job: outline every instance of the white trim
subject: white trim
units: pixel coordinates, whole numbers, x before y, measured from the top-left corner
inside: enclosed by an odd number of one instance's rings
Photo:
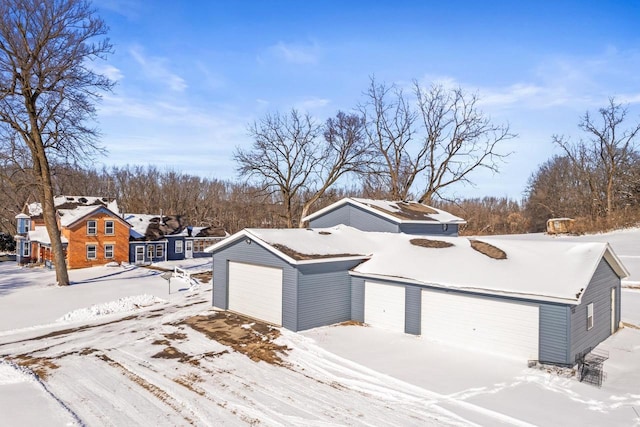
[[[105,219],[104,224],[104,234],[107,236],[111,236],[115,235],[115,220]],[[107,224],[110,223],[111,223],[111,232],[108,232],[107,229]]]
[[[103,245],[104,257],[106,259],[111,259],[115,258],[115,244],[111,243],[106,243]],[[111,248],[111,256],[108,256],[107,253],[107,247],[110,246]]]
[[[90,261],[93,260],[97,260],[98,258],[97,253],[98,251],[97,244],[93,243],[87,243],[85,247],[86,260]],[[92,257],[89,256],[89,249],[93,247],[94,256]]]
[[[86,223],[86,235],[89,236],[96,236],[98,233],[98,221],[94,219],[88,219]],[[93,227],[90,226],[90,223],[94,223]],[[90,229],[93,229],[93,232],[90,231]]]
[[[145,262],[145,245],[137,245],[136,247],[135,245],[134,258],[134,263],[136,264]],[[141,259],[138,258],[138,255],[141,255]],[[140,252],[139,249],[143,249]]]
[[[612,287],[611,290],[611,334],[615,333],[616,327],[616,311],[617,303],[616,299],[617,296],[616,287]]]

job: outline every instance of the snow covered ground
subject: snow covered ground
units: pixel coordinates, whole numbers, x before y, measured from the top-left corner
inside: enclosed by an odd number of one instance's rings
[[[173,279],[170,286],[157,270],[134,267],[103,267],[71,271],[72,287],[55,287],[53,272],[41,269],[20,269],[10,262],[0,262],[0,424],[9,426],[120,425],[276,425],[320,426],[335,425],[596,425],[640,426],[640,330],[631,325],[640,325],[640,289],[623,289],[622,318],[629,325],[600,346],[611,355],[604,368],[608,376],[601,388],[583,384],[559,371],[528,368],[519,361],[457,349],[417,337],[361,326],[330,326],[299,333],[276,329],[211,309],[211,283],[196,284]],[[610,234],[612,246],[625,264],[640,257],[640,234],[637,229]],[[207,271],[211,265],[202,259],[177,264],[194,272]],[[607,238],[602,235],[582,237]],[[538,235],[527,238],[550,238]]]

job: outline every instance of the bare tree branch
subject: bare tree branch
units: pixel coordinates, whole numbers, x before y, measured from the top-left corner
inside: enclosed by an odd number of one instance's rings
[[[51,241],[58,283],[65,286],[69,283],[59,229],[56,219],[51,176],[51,164],[57,162],[64,163],[68,161],[83,162],[102,150],[97,141],[97,130],[87,126],[87,121],[95,117],[95,105],[102,91],[112,89],[113,82],[89,68],[90,61],[103,58],[112,51],[108,38],[95,43],[91,40],[105,35],[108,28],[85,0],[3,0],[0,4],[0,126],[2,134],[10,137],[11,145],[2,147],[4,152],[13,150],[15,144],[21,143],[28,151],[46,225]]]

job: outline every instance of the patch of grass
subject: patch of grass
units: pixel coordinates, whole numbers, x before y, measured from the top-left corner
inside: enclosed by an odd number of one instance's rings
[[[424,238],[415,238],[410,240],[410,243],[416,246],[427,248],[445,248],[454,246],[453,243],[437,240],[428,239]]]
[[[507,254],[502,250],[488,243],[477,240],[471,240],[470,238],[470,243],[472,248],[477,251],[484,255],[494,259],[499,260],[507,259]]]
[[[236,351],[245,355],[254,361],[264,361],[271,364],[285,366],[281,356],[290,349],[286,346],[276,344],[272,342],[280,336],[279,330],[263,322],[233,313],[224,312],[211,315],[200,315],[185,319],[181,323],[189,326],[195,330],[204,334],[208,337],[232,348]]]

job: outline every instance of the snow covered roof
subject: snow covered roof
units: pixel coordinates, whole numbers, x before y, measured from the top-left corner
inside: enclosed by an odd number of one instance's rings
[[[131,237],[137,239],[145,237],[148,228],[150,223],[154,220],[159,220],[159,215],[125,213],[124,218],[131,226],[130,233]]]
[[[464,224],[466,221],[445,211],[435,208],[413,201],[392,201],[357,198],[345,198],[303,218],[303,221],[310,221],[324,214],[345,204],[349,204],[384,217],[396,223],[430,223],[453,224]]]
[[[68,210],[83,206],[105,206],[114,213],[119,214],[119,209],[116,200],[112,198],[91,196],[70,196],[63,195],[54,197],[54,206],[58,209],[64,209]],[[42,205],[38,202],[27,204],[27,211],[30,216],[37,216],[42,214]]]
[[[507,259],[497,259],[489,252],[482,252],[473,248],[470,239],[459,237],[438,237],[408,235],[401,233],[365,232],[346,226],[340,225],[332,228],[321,229],[246,229],[217,244],[207,248],[206,252],[215,252],[240,239],[248,239],[259,244],[292,264],[312,263],[361,258],[365,260],[351,271],[352,275],[400,281],[442,288],[573,304],[579,304],[583,293],[603,256],[619,277],[626,277],[628,272],[607,243],[564,241],[547,242],[486,237],[473,239],[487,244],[497,252],[503,251]]]
[[[48,234],[47,230],[45,226],[36,226],[35,229],[28,232],[29,240],[33,242],[37,242],[42,244],[49,245],[51,244],[50,238]],[[64,236],[61,236],[61,240],[63,244],[68,243],[68,239]]]
[[[114,217],[124,222],[118,214],[111,211],[103,205],[91,205],[87,206],[80,206],[70,209],[58,209],[57,213],[60,218],[60,224],[64,227],[68,227],[80,220],[86,217],[101,211],[109,213]]]
[[[303,264],[319,262],[333,261],[344,259],[365,259],[371,255],[372,245],[368,238],[368,234],[351,227],[341,225],[327,229],[245,229],[205,249],[205,252],[214,252],[232,243],[242,239],[249,243],[257,243],[292,264]]]

